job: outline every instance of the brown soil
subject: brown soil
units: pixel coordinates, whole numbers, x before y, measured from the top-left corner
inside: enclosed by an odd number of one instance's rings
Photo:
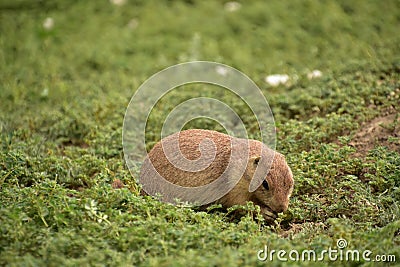
[[[115,179],[112,183],[111,185],[113,189],[120,189],[124,187],[125,186],[121,180],[119,179]]]
[[[357,156],[365,157],[369,151],[377,146],[384,146],[391,150],[395,151],[400,153],[400,141],[399,139],[395,141],[392,137],[396,138],[400,138],[400,116],[396,113],[392,113],[378,117],[368,122],[363,123],[360,128],[352,140],[348,145],[354,146],[357,150],[355,154]]]

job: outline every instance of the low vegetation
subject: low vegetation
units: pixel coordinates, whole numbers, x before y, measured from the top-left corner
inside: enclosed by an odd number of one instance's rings
[[[282,266],[275,253],[273,261],[260,261],[256,254],[267,246],[269,250],[314,250],[319,253],[330,248],[337,249],[340,238],[347,241],[346,250],[372,251],[371,260],[377,255],[392,255],[399,263],[400,227],[400,40],[398,32],[400,21],[398,1],[242,1],[238,2],[212,1],[41,1],[6,1],[0,3],[0,156],[0,265],[19,266],[129,266]],[[274,114],[277,131],[277,150],[285,154],[295,177],[295,187],[288,212],[281,214],[274,225],[266,226],[256,206],[235,207],[225,212],[214,206],[207,212],[181,206],[173,206],[139,194],[140,186],[124,165],[121,137],[125,110],[135,90],[151,75],[169,66],[188,60],[205,60],[221,62],[239,69],[256,82],[264,94]],[[234,97],[203,85],[195,85],[197,90],[177,89],[154,110],[148,124],[146,135],[149,146],[159,140],[162,117],[181,100],[200,95],[222,99],[234,107],[245,122],[250,135],[257,138],[257,127],[247,108]],[[264,77],[277,73],[287,74],[290,78],[286,84],[270,86]],[[326,256],[325,261],[288,262],[313,266],[342,265],[349,262],[331,261]],[[222,130],[212,121],[197,120],[186,126]],[[377,264],[362,259],[350,262],[352,266]],[[306,75],[317,68],[323,76],[310,79]],[[245,215],[237,217],[234,209],[245,209]],[[120,180],[124,186],[120,190],[111,185]]]

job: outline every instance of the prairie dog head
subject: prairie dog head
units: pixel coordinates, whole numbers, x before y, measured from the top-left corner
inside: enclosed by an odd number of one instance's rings
[[[283,155],[277,152],[274,153],[274,158],[268,173],[260,186],[255,191],[250,194],[250,200],[255,204],[260,206],[263,217],[268,221],[272,221],[276,218],[278,213],[285,212],[288,208],[289,202],[289,198],[293,190],[294,182],[292,173]],[[255,156],[250,158],[247,168],[247,173],[249,178],[253,177],[257,167],[264,167],[259,165],[262,164],[261,156]]]

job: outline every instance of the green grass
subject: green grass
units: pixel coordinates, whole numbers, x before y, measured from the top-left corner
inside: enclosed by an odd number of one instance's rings
[[[298,250],[335,248],[337,239],[346,238],[349,249],[371,250],[374,254],[393,254],[400,262],[400,164],[398,123],[394,121],[386,125],[390,136],[364,152],[350,143],[370,120],[399,112],[400,50],[400,5],[398,1],[245,1],[235,13],[224,10],[224,1],[129,1],[123,6],[116,6],[107,1],[6,1],[0,3],[0,197],[0,265],[19,266],[104,266],[251,266],[268,264],[257,260],[257,251],[267,245],[271,249]],[[258,84],[273,110],[278,132],[277,150],[285,154],[295,176],[295,188],[288,211],[279,217],[275,225],[267,226],[259,216],[257,208],[250,204],[244,208],[247,213],[241,217],[234,216],[234,210],[204,212],[185,207],[176,207],[139,195],[139,187],[124,165],[121,140],[123,117],[129,101],[136,89],[150,76],[163,68],[188,60],[210,60],[230,65],[242,71]],[[244,119],[250,135],[257,137],[255,122],[244,105],[228,94],[223,95],[202,85],[194,93],[187,89],[175,92],[153,112],[146,135],[149,145],[158,141],[162,117],[181,100],[201,95],[223,99],[235,108]],[[270,87],[263,78],[272,73],[286,73],[295,78],[286,86]],[[190,127],[219,129],[217,124],[199,120],[191,123]],[[320,79],[307,80],[307,72],[317,68],[324,74]],[[342,266],[343,262],[292,262],[297,264]],[[42,24],[47,17],[54,18],[54,27],[47,31]],[[117,178],[127,187],[118,191],[110,186]],[[361,261],[353,262],[353,266],[373,264]],[[284,265],[275,258],[271,265]]]

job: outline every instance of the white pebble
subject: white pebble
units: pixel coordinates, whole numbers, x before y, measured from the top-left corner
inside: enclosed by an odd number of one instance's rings
[[[239,3],[234,1],[230,1],[230,2],[225,3],[224,7],[226,11],[230,12],[234,12],[240,9],[241,8],[241,4]]]
[[[309,80],[313,79],[318,78],[322,76],[322,72],[319,70],[313,70],[313,71],[307,74],[308,79],[311,79]]]
[[[128,23],[128,25],[127,25],[129,28],[133,30],[134,29],[136,29],[139,23],[137,19],[131,19]]]
[[[274,74],[266,77],[265,80],[269,85],[273,86],[277,86],[281,84],[286,84],[289,80],[289,76],[286,74]]]
[[[216,72],[220,75],[222,76],[226,76],[228,73],[228,69],[225,67],[221,66],[217,66],[216,68]]]
[[[51,30],[54,26],[54,19],[50,17],[48,17],[44,20],[43,24],[43,28],[47,30]]]
[[[126,0],[110,0],[110,3],[117,6],[121,6],[125,4],[126,2]]]

